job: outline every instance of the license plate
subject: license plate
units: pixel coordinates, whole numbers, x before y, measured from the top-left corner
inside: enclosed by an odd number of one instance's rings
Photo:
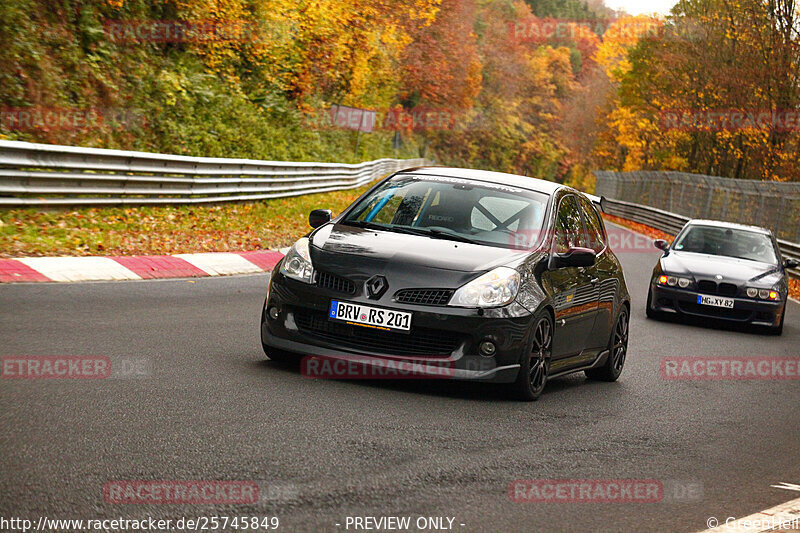
[[[698,305],[699,304],[720,307],[729,309],[734,307],[734,299],[714,296],[699,295],[698,293],[697,300]]]
[[[331,319],[343,321],[350,324],[389,331],[395,330],[400,331],[410,331],[412,313],[380,308],[358,304],[336,301],[331,301],[329,316]]]

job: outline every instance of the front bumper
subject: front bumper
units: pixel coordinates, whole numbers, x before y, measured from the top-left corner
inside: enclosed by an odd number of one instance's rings
[[[693,290],[662,286],[651,282],[651,309],[659,313],[691,316],[723,320],[732,322],[749,323],[755,325],[774,327],[779,326],[784,310],[785,301],[774,302],[734,297],[734,309],[721,308],[697,303],[699,293]]]
[[[500,309],[483,310],[438,306],[427,306],[393,302],[389,300],[372,301],[357,295],[345,295],[284,277],[275,269],[265,309],[277,309],[277,317],[272,319],[266,311],[261,326],[262,343],[266,346],[309,356],[317,356],[351,361],[355,358],[367,365],[385,366],[387,361],[409,364],[420,363],[423,375],[427,364],[431,377],[442,378],[443,374],[438,368],[447,368],[446,377],[501,383],[513,382],[517,377],[521,357],[529,345],[532,314],[515,303]],[[413,312],[411,333],[379,331],[328,319],[328,313],[331,300],[349,301],[372,306]],[[487,339],[497,346],[493,356],[479,355],[478,345]]]

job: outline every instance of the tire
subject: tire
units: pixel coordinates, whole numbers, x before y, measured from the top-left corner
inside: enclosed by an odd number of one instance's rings
[[[608,349],[609,353],[604,364],[600,367],[584,371],[588,379],[610,382],[616,381],[622,372],[627,354],[629,327],[629,314],[627,308],[623,306],[615,322],[609,341]]]
[[[512,389],[514,399],[522,401],[534,401],[538,399],[545,387],[547,380],[548,368],[552,349],[553,335],[554,330],[553,321],[549,313],[545,312],[534,321],[533,338],[528,353],[523,354],[518,375]]]

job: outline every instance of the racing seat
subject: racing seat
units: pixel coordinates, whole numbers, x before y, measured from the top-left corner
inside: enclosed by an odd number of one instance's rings
[[[474,203],[472,196],[463,191],[459,191],[459,194],[445,195],[443,191],[440,195],[438,204],[429,206],[420,216],[416,225],[420,227],[441,227],[449,229],[459,233],[469,233],[472,231],[471,214]]]

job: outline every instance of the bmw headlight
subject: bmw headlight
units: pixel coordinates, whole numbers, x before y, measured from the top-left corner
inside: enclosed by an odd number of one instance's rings
[[[673,287],[677,285],[681,288],[685,288],[689,287],[692,283],[691,279],[682,277],[667,275],[660,275],[657,279],[657,284]]]
[[[498,267],[459,288],[454,294],[449,303],[450,306],[469,307],[480,307],[484,308],[504,306],[512,302],[516,296],[519,288],[520,278],[517,271],[508,267]]]
[[[290,249],[284,259],[281,269],[281,273],[286,276],[306,283],[312,283],[313,279],[313,268],[309,251],[309,238],[303,237],[296,242]]]
[[[780,295],[778,291],[774,289],[760,289],[753,287],[747,287],[746,292],[747,296],[751,298],[756,298],[775,301],[780,299]]]

